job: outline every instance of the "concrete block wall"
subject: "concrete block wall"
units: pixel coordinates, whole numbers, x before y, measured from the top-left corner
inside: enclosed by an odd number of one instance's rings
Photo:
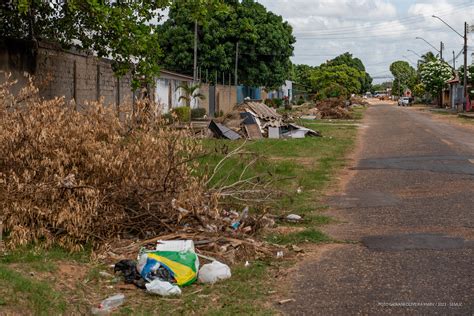
[[[74,50],[66,51],[54,44],[20,40],[0,39],[0,70],[11,72],[14,78],[19,79],[21,83],[25,83],[24,72],[34,76],[41,95],[47,99],[64,96],[67,101],[74,99],[79,109],[88,101],[95,101],[103,96],[105,105],[118,107],[122,104],[133,102],[133,95],[131,91],[131,76],[127,75],[120,78],[115,77],[112,68],[112,61]]]

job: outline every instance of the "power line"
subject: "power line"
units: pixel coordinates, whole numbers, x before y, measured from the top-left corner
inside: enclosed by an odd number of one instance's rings
[[[369,25],[334,28],[330,30],[314,31],[307,31],[295,32],[295,34],[312,33],[317,33],[317,35],[337,35],[341,33],[348,34],[346,33],[354,32],[363,31],[367,29],[382,29],[393,28],[394,25],[403,24],[409,25],[414,24],[421,24],[426,22],[422,20],[421,21],[419,16],[406,16],[408,17],[401,18],[392,22],[387,23],[385,22]],[[439,11],[435,14],[442,16],[447,16],[457,12],[462,11],[469,7],[473,5],[472,1],[467,1],[469,2],[460,3],[455,9]]]

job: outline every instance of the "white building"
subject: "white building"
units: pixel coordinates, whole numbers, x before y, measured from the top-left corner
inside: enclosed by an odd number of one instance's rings
[[[155,100],[156,102],[161,108],[162,113],[168,113],[172,109],[177,107],[186,105],[185,100],[179,100],[180,96],[184,95],[182,89],[176,89],[181,85],[186,84],[191,85],[193,82],[193,78],[189,76],[176,73],[165,70],[160,70],[160,77],[156,79]]]

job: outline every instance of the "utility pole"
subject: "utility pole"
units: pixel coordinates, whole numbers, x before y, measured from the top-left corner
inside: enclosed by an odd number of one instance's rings
[[[198,32],[198,25],[197,20],[195,20],[195,24],[194,49],[194,64],[193,79],[196,83],[197,79],[197,50]]]
[[[238,86],[238,65],[239,49],[239,44],[238,40],[236,44],[236,48],[235,65],[235,76],[234,74],[235,80],[235,86]]]
[[[465,107],[465,111],[467,108],[468,95],[467,80],[467,53],[468,55],[467,46],[467,42],[468,36],[467,38],[468,30],[468,26],[467,22],[465,22],[464,39],[464,74],[463,83],[464,87]]]
[[[456,70],[456,61],[455,52],[453,49],[453,69]]]
[[[440,43],[440,59],[443,60],[443,53],[444,45],[442,41]]]

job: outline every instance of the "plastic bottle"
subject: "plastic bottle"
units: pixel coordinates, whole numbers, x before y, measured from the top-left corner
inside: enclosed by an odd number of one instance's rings
[[[93,315],[107,315],[112,311],[124,303],[125,299],[125,295],[121,293],[112,296],[104,300],[100,303],[99,307],[95,308],[97,307],[92,308],[92,311],[91,311]]]

